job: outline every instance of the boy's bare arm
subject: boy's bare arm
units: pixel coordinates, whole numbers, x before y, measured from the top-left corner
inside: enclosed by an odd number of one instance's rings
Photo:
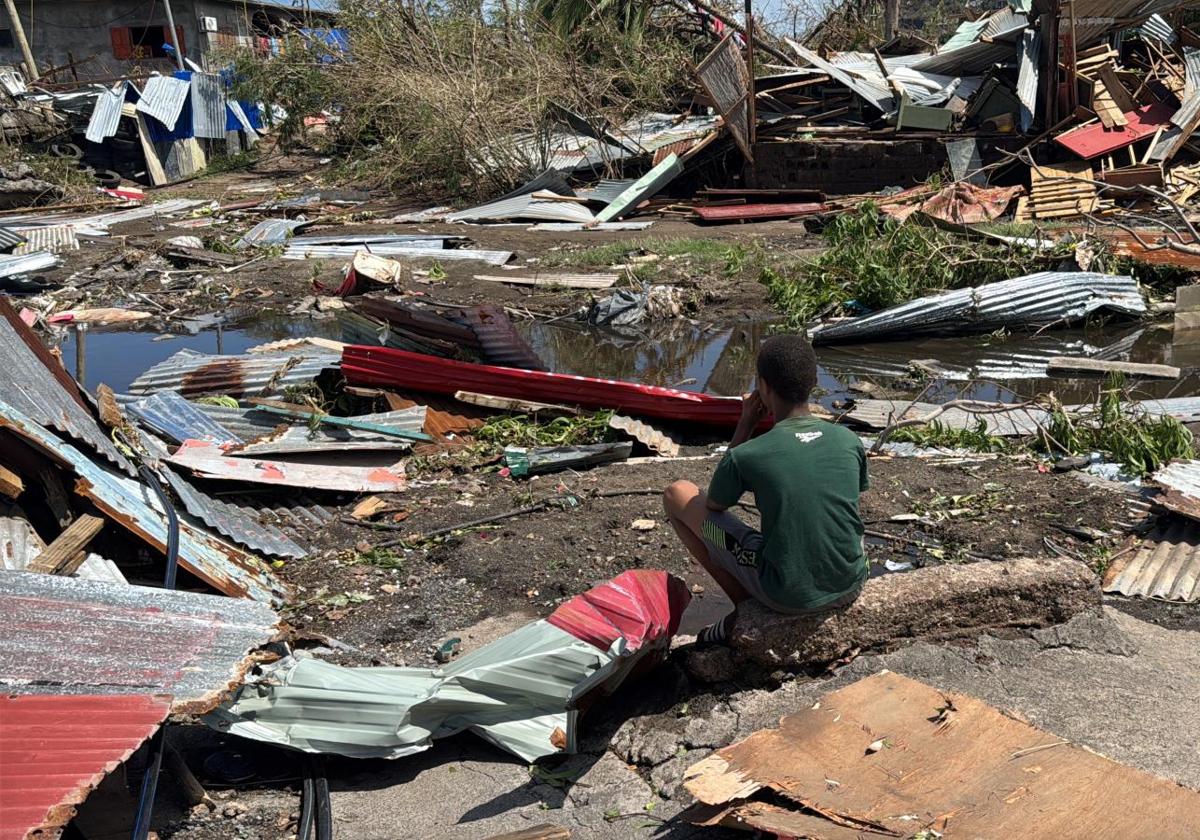
[[[729,445],[731,449],[736,447],[750,438],[754,431],[766,416],[768,410],[757,390],[743,397],[742,413],[732,439]]]

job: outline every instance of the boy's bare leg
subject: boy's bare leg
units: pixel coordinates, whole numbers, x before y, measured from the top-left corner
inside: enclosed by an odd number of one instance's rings
[[[752,597],[733,576],[713,562],[701,534],[704,522],[710,512],[707,506],[706,494],[690,481],[679,480],[668,486],[664,492],[664,506],[671,524],[691,555],[697,560],[736,606]]]

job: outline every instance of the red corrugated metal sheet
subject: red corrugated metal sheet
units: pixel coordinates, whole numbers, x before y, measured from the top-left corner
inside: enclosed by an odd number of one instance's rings
[[[497,396],[612,410],[662,419],[692,422],[714,427],[733,428],[741,416],[741,400],[628,382],[459,362],[395,349],[350,345],[343,350],[342,372],[350,384],[406,388],[440,394],[451,394],[463,390]]]
[[[1158,129],[1167,125],[1175,109],[1161,103],[1154,103],[1123,114],[1129,124],[1108,129],[1100,122],[1063,133],[1054,138],[1055,142],[1083,158],[1089,159],[1115,151],[1155,134]]]
[[[616,640],[624,639],[627,652],[635,652],[647,643],[671,638],[677,629],[683,612],[692,598],[684,582],[663,570],[630,570],[563,603],[547,618],[547,622],[603,650],[609,650]]]
[[[46,695],[42,696],[0,696],[0,840],[21,840],[30,836],[45,840],[57,838],[81,804],[104,777],[123,763],[157,729],[170,710],[170,696],[138,695],[108,696],[82,695]]]
[[[817,203],[763,203],[753,204],[718,206],[696,206],[691,209],[704,221],[760,220],[786,218],[819,213],[825,210],[825,205]]]

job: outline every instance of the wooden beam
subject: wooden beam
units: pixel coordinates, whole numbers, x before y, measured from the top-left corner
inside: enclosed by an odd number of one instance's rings
[[[569,840],[572,834],[568,829],[548,824],[541,824],[528,828],[491,836],[486,840]]]
[[[24,491],[24,485],[21,476],[4,466],[0,464],[0,494],[14,500]]]
[[[1166,365],[1125,362],[1086,358],[1068,357],[1055,357],[1050,360],[1047,367],[1048,374],[1052,376],[1057,373],[1098,373],[1119,372],[1143,378],[1178,379],[1182,373],[1180,368]]]
[[[28,571],[59,575],[68,575],[74,572],[87,556],[83,550],[105,525],[106,519],[89,514],[83,514],[73,522],[45,549],[28,565]]]
[[[516,398],[501,397],[465,391],[457,391],[454,399],[470,404],[498,410],[524,413],[528,414],[551,413],[562,415],[578,415],[580,409],[568,406],[529,401]]]

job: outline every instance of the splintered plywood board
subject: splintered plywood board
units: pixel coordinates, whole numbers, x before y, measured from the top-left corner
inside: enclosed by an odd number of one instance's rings
[[[619,279],[619,274],[544,274],[535,276],[503,275],[494,275],[476,274],[473,279],[516,285],[581,289],[602,289],[612,287]]]
[[[693,766],[685,774],[684,785],[706,808],[698,807],[688,814],[696,822],[826,840],[860,840],[865,836],[911,837],[924,828],[951,838],[1044,837],[1200,837],[1200,794],[1078,747],[969,696],[940,690],[894,673],[882,672],[826,696],[814,707],[784,718],[778,729],[760,731]]]

